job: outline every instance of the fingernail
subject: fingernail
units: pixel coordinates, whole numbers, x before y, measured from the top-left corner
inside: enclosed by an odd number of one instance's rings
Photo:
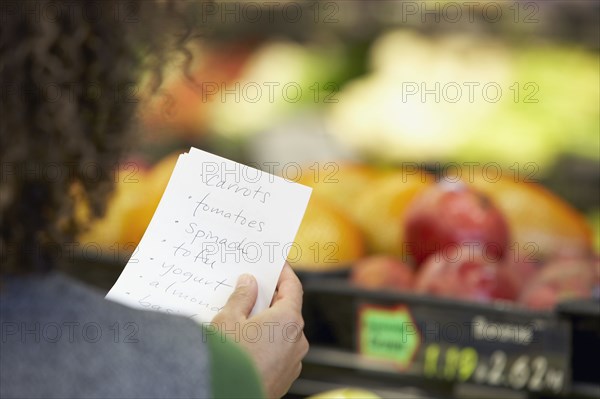
[[[238,279],[236,286],[238,287],[242,287],[249,286],[252,282],[253,277],[249,274],[242,274]]]

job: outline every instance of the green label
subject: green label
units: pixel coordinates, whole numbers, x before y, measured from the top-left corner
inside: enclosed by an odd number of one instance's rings
[[[415,354],[419,349],[421,338],[420,333],[407,307],[403,306],[391,309],[387,309],[368,306],[364,306],[360,311],[359,350],[361,354],[372,358],[394,362],[403,369],[409,367]]]

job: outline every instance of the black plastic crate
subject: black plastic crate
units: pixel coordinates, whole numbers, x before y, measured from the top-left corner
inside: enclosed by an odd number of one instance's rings
[[[507,396],[506,392],[520,393],[525,397],[596,397],[600,390],[600,381],[595,363],[600,351],[600,304],[594,300],[562,304],[554,311],[532,311],[507,302],[482,304],[450,299],[387,291],[375,291],[360,289],[339,278],[303,278],[305,294],[303,311],[306,323],[305,331],[312,348],[306,362],[309,371],[314,367],[346,370],[348,377],[357,373],[367,375],[373,380],[386,380],[389,386],[410,384],[454,396],[458,386],[488,387],[501,396]]]

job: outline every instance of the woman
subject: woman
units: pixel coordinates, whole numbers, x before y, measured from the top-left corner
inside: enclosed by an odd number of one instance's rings
[[[288,265],[284,268],[271,307],[258,315],[248,317],[257,297],[257,284],[253,276],[242,276],[227,304],[212,322],[219,330],[202,329],[189,319],[132,309],[104,300],[103,294],[60,273],[64,250],[85,226],[74,210],[74,195],[82,196],[89,203],[93,216],[101,216],[114,180],[111,171],[127,144],[126,130],[137,105],[136,89],[140,76],[148,77],[154,92],[160,85],[161,67],[173,54],[182,54],[190,64],[189,46],[199,35],[194,16],[196,4],[187,2],[113,1],[86,2],[26,1],[0,3],[1,139],[2,175],[0,189],[1,234],[0,333],[0,397],[100,397],[104,398],[163,397],[281,397],[300,373],[301,361],[309,347],[303,334],[291,337],[277,328],[291,322],[302,326],[302,287]],[[240,334],[247,322],[263,327],[261,336],[250,340]]]

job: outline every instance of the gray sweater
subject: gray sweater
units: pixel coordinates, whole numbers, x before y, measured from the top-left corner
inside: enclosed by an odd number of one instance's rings
[[[0,398],[206,398],[211,397],[207,345],[203,344],[202,329],[189,319],[157,313],[131,309],[104,299],[102,294],[59,273],[43,276],[25,277],[5,279],[0,286]]]

